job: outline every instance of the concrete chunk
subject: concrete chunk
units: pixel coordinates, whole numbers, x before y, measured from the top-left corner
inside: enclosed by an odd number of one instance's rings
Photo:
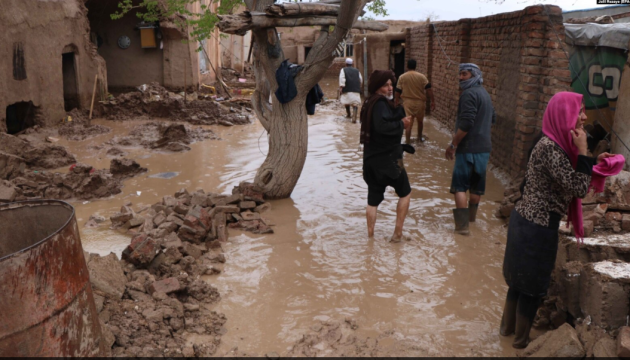
[[[626,324],[628,314],[630,313],[630,264],[617,262],[605,261],[602,262],[586,264],[581,271],[580,280],[580,292],[579,301],[582,312],[585,317],[590,315],[592,319],[593,325],[599,326],[606,329],[615,329]]]
[[[118,258],[115,254],[111,253],[106,257],[92,256],[90,261],[87,265],[90,276],[90,281],[94,290],[107,298],[119,300],[123,296],[127,279],[123,271]]]
[[[175,292],[181,290],[181,286],[179,281],[176,277],[171,277],[155,282],[150,285],[148,290],[151,295],[156,292],[160,292],[168,294],[168,293]]]
[[[578,337],[576,330],[566,323],[557,329],[546,333],[537,338],[533,341],[524,349],[516,354],[520,357],[565,357],[580,358],[584,357],[586,353]]]

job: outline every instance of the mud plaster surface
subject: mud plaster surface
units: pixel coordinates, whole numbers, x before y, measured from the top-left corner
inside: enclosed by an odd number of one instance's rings
[[[630,233],[626,234],[610,235],[595,237],[584,238],[583,241],[584,245],[593,246],[605,246],[621,248],[630,248]],[[567,237],[572,242],[577,243],[577,239],[574,237]]]
[[[630,282],[630,263],[621,263],[606,261],[602,261],[604,262],[594,263],[593,267],[595,271],[608,276],[614,279],[623,279]]]

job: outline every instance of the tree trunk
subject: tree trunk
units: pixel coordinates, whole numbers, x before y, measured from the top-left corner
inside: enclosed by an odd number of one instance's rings
[[[267,198],[274,199],[285,198],[290,196],[300,176],[306,159],[308,140],[308,120],[306,112],[304,96],[298,96],[290,102],[285,104],[273,103],[273,109],[269,124],[269,149],[266,159],[257,172],[254,184],[262,188]]]
[[[281,105],[273,94],[274,103],[269,105],[269,95],[274,93],[278,85],[274,74],[284,59],[276,28],[255,26],[251,29],[254,42],[254,59],[253,66],[256,78],[256,89],[252,97],[252,104],[259,119],[269,134],[269,150],[265,160],[257,172],[253,183],[262,189],[266,197],[272,199],[286,198],[290,196],[301,174],[306,159],[308,140],[308,119],[305,106],[305,100],[308,92],[323,76],[333,59],[333,51],[344,38],[356,20],[358,14],[365,4],[365,0],[343,0],[339,8],[339,13],[333,32],[329,34],[329,26],[322,26],[322,30],[304,64],[304,70],[294,78],[298,94],[293,100]],[[275,0],[245,0],[248,10],[255,13],[262,13]],[[247,17],[240,17],[237,22],[247,21]],[[238,30],[243,29],[238,25],[231,28]]]

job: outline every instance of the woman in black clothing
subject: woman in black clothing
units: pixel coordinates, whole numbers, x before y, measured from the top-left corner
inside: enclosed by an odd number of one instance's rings
[[[401,138],[404,130],[411,125],[410,118],[406,117],[402,107],[396,108],[393,103],[393,86],[395,79],[393,72],[375,70],[369,78],[368,89],[371,95],[364,103],[361,110],[361,142],[364,146],[363,176],[368,186],[368,202],[366,214],[369,237],[373,237],[376,218],[377,208],[384,198],[384,193],[387,186],[393,187],[400,198],[397,207],[396,225],[391,241],[399,243],[402,239],[402,232],[403,224],[409,208],[411,188],[402,161],[403,148],[401,144]]]

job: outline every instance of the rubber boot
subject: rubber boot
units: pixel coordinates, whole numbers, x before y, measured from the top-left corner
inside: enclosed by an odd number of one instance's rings
[[[357,118],[358,108],[355,106],[353,106],[352,123],[356,123],[357,122]]]
[[[347,116],[346,116],[347,118],[351,118],[351,115],[350,106],[345,106],[346,112],[347,112]]]
[[[476,217],[479,205],[480,204],[475,204],[469,203],[469,208],[468,206],[469,212],[469,220],[470,222],[474,222],[476,221]]]
[[[469,208],[456,208],[458,209],[453,209],[453,213],[455,222],[455,232],[459,234],[465,235],[469,235]]]
[[[522,349],[526,347],[529,343],[529,335],[532,325],[532,321],[528,317],[518,313],[516,314],[515,337],[512,346],[517,349]]]
[[[507,296],[505,305],[501,321],[500,330],[500,334],[503,336],[507,336],[511,335],[515,333],[516,317],[518,298],[514,299],[510,299],[509,295]]]

